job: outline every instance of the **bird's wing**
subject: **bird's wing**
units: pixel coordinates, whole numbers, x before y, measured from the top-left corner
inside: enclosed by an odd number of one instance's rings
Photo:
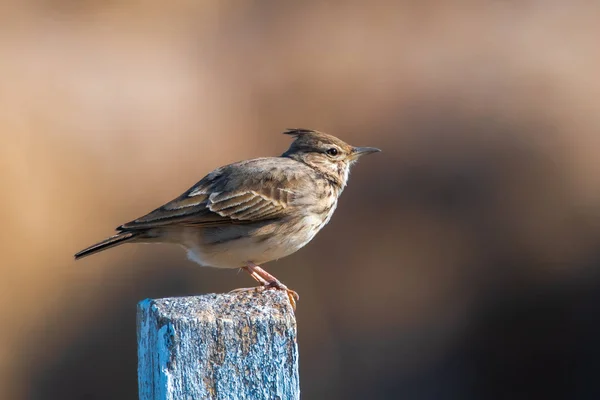
[[[270,169],[253,169],[251,176],[244,174],[245,169],[236,164],[217,169],[208,175],[181,196],[144,216],[121,226],[117,230],[128,230],[145,229],[177,225],[214,226],[251,223],[280,217],[286,214],[286,209],[294,197],[294,193],[286,182],[283,176],[275,177]]]

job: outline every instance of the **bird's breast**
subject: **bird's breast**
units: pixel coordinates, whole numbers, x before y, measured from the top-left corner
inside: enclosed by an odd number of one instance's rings
[[[308,237],[308,241],[312,240],[312,239],[330,220],[337,206],[337,201],[333,201],[333,202],[316,209],[305,218],[305,222],[307,226],[310,226],[310,229]]]
[[[303,212],[273,221],[254,224],[205,229],[189,229],[185,234],[185,238],[182,244],[188,251],[188,257],[199,264],[220,268],[239,268],[252,263],[259,265],[267,262],[285,257],[299,250],[311,241],[315,235],[329,222],[338,202],[333,202],[327,207],[322,207],[316,210],[311,207],[304,208]]]

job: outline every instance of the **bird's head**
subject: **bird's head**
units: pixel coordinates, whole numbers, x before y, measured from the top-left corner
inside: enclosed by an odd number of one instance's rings
[[[342,188],[346,185],[348,178],[351,165],[364,155],[382,151],[372,147],[354,147],[331,135],[317,131],[305,129],[289,129],[283,133],[296,137],[290,147],[282,156],[291,158],[304,163],[325,175],[337,184]]]

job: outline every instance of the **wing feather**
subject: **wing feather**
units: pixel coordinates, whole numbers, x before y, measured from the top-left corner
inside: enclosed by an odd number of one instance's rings
[[[283,211],[287,205],[272,193],[266,194],[255,191],[247,191],[249,192],[236,193],[226,196],[222,193],[210,196],[208,208],[212,211],[224,217],[228,217],[233,220],[246,221],[255,221],[265,219],[266,216],[275,217]],[[279,191],[276,188],[275,192]]]
[[[181,196],[144,216],[121,226],[118,230],[145,229],[177,225],[212,226],[231,224],[244,224],[276,218],[285,215],[286,209],[294,197],[294,192],[271,180],[261,181],[243,185],[237,190],[228,190],[227,181],[223,183],[220,175],[214,175],[209,175]]]

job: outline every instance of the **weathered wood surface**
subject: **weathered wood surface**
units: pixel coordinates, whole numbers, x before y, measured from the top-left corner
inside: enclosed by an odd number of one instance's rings
[[[236,400],[241,399],[266,400],[281,399],[300,399],[298,365],[297,333],[295,317],[285,293],[270,290],[262,293],[249,292],[151,300],[144,300],[138,304],[138,376],[139,396],[140,400],[178,400],[203,399]]]

